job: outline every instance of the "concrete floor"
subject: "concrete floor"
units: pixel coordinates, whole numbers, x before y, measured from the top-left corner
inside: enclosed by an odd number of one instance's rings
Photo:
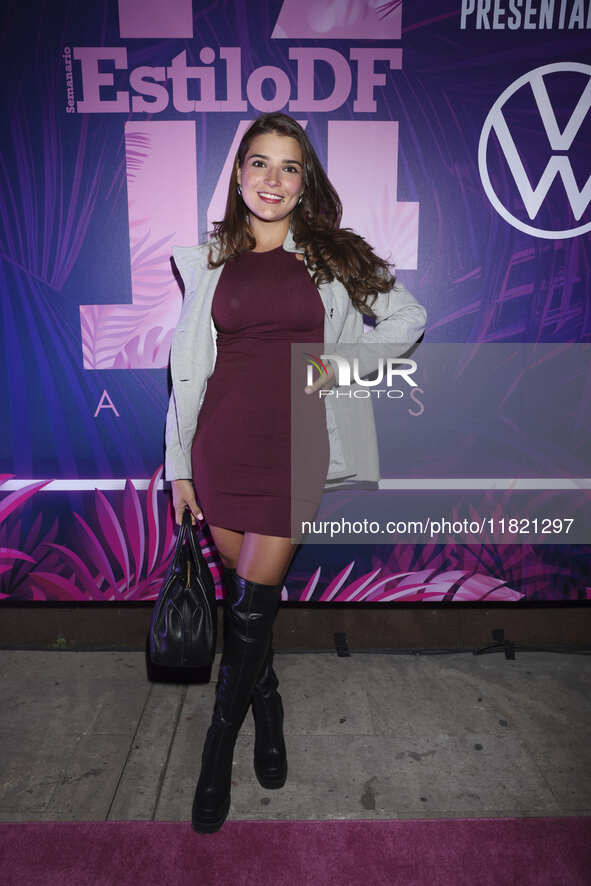
[[[261,789],[252,771],[253,721],[249,710],[236,745],[230,819],[408,818],[591,815],[591,656],[519,652],[514,662],[499,654],[474,656],[470,653],[414,656],[358,653],[342,658],[333,653],[275,653],[275,665],[284,702],[289,774],[283,790]],[[212,711],[219,658],[218,652],[210,684],[186,686],[147,682],[144,652],[0,651],[0,821],[43,820],[189,820],[203,742]]]

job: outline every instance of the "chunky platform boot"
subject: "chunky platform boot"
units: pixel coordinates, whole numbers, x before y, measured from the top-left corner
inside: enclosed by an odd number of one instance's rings
[[[195,792],[192,809],[192,828],[199,832],[215,832],[223,825],[230,807],[233,752],[238,733],[251,700],[253,689],[268,650],[272,628],[279,604],[282,585],[268,585],[252,582],[235,573],[232,585],[232,594],[224,621],[224,644],[216,691],[216,697],[212,721],[207,733],[202,755],[201,771]]]
[[[281,696],[277,691],[278,679],[272,666],[273,650],[271,641],[267,656],[252,695],[252,709],[255,725],[254,769],[259,782],[265,789],[276,789],[284,786],[287,776],[287,760],[283,729],[284,714]]]
[[[284,714],[281,697],[277,690],[279,681],[272,665],[274,654],[271,635],[267,654],[252,693],[252,709],[255,726],[254,769],[259,782],[265,789],[277,789],[284,786],[287,776],[287,758],[283,730]],[[235,570],[224,567],[224,585],[228,596],[232,599],[232,583]]]

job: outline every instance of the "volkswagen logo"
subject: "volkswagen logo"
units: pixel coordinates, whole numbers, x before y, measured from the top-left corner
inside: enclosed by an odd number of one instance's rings
[[[480,137],[478,152],[479,172],[486,195],[499,215],[511,225],[524,233],[548,239],[565,239],[583,234],[591,229],[591,221],[586,221],[578,226],[558,230],[535,224],[536,218],[545,205],[550,190],[558,176],[561,190],[553,189],[553,195],[560,194],[575,221],[580,221],[591,201],[591,164],[586,151],[586,180],[580,189],[573,170],[571,149],[591,108],[591,66],[574,62],[560,62],[539,67],[518,78],[499,96],[486,117]],[[527,144],[518,149],[508,118],[506,104],[521,89],[530,86],[531,110],[535,118],[532,127],[540,123],[547,140],[548,160],[540,175],[534,175],[526,170]],[[493,130],[515,187],[510,188],[515,199],[511,207],[501,200],[491,182],[488,158],[490,141]],[[557,109],[553,104],[544,78],[557,74],[561,75],[564,87],[564,72],[577,75],[572,79],[576,89],[583,88],[568,118],[564,118],[564,109],[560,109],[560,125],[557,119]],[[531,224],[515,215],[518,205],[522,207]],[[552,213],[548,212],[542,214],[546,218]]]

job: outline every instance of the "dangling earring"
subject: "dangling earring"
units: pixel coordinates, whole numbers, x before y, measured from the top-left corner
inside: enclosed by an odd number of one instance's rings
[[[300,204],[302,200],[303,194],[303,192],[302,192],[295,206],[300,205]]]
[[[237,192],[239,196],[242,196],[242,192],[240,184],[238,182],[237,187]]]

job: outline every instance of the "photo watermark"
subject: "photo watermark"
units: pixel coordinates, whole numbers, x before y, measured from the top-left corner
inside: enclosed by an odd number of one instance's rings
[[[292,462],[291,467],[292,539],[312,543],[419,543],[588,544],[591,538],[591,344],[580,343],[423,343],[409,356],[409,345],[380,343],[332,344],[292,344]]]

